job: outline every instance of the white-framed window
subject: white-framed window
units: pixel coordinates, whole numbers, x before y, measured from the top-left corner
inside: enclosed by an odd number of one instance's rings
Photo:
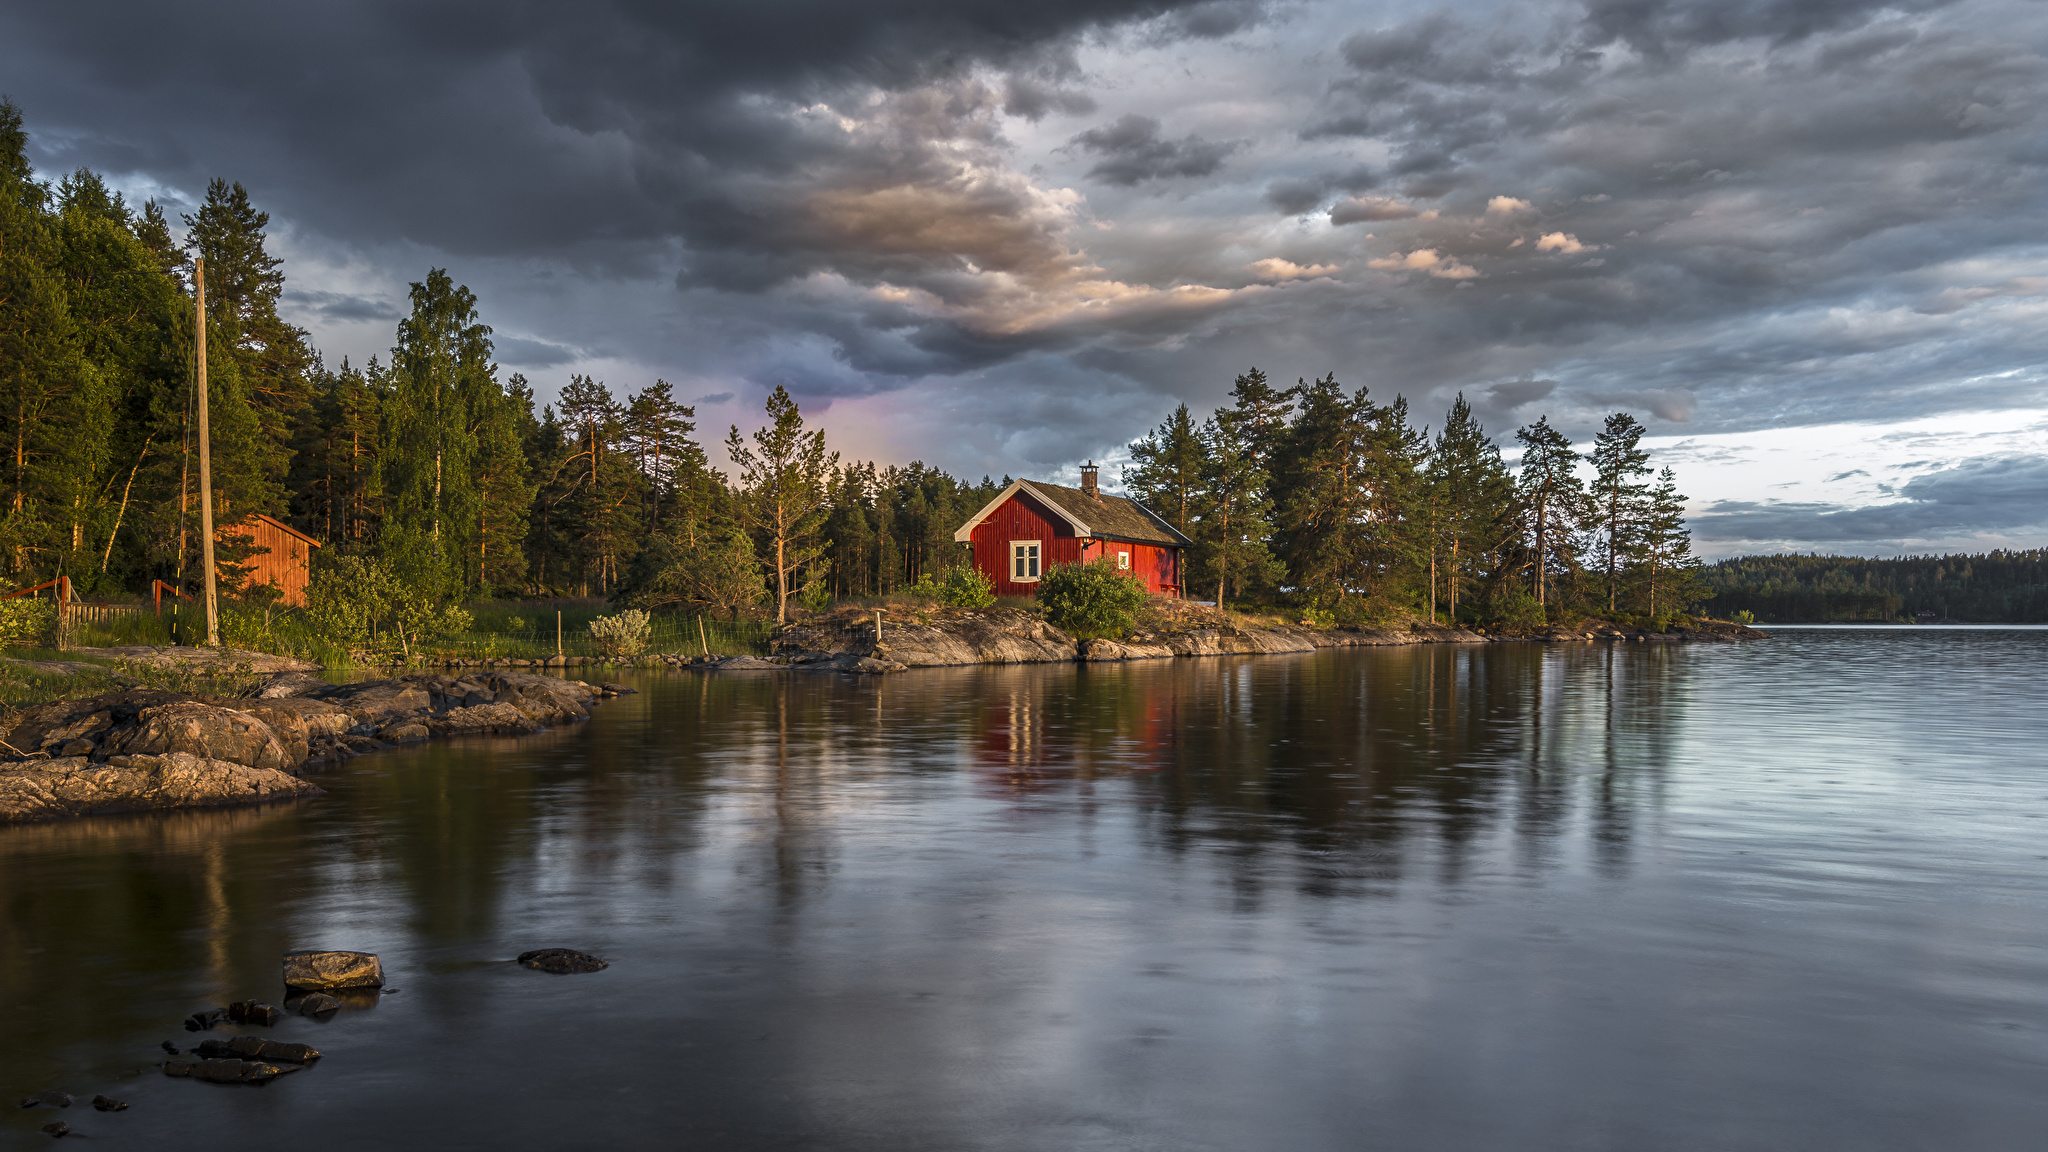
[[[1121,570],[1129,570],[1131,566],[1131,555],[1129,551],[1119,551],[1117,554],[1117,567]]]
[[[1041,542],[1036,540],[1010,541],[1011,577],[1012,582],[1036,582],[1041,576]]]

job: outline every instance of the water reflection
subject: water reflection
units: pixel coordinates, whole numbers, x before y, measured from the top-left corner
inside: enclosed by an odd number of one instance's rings
[[[1878,1034],[1920,1054],[1888,1071],[1830,1075],[1809,1044],[1871,1041],[1866,1001],[1815,1016],[1816,996],[1920,1003],[1921,1019],[1941,1019],[1950,994],[1913,959],[1859,968],[1866,956],[1927,936],[1919,912],[1893,903],[1899,876],[1942,891],[1945,940],[1997,936],[1999,989],[2041,976],[2042,918],[1977,928],[1970,900],[2030,901],[2043,887],[2014,790],[2039,789],[2009,753],[2044,736],[2038,688],[2014,688],[2048,643],[1915,651],[1914,663],[1992,679],[1933,681],[1846,639],[1741,647],[1473,645],[1069,667],[972,668],[886,677],[649,675],[587,725],[528,739],[458,741],[356,760],[326,778],[327,799],[282,807],[98,820],[0,831],[0,995],[25,1042],[0,1051],[0,1086],[127,1087],[153,1141],[278,1137],[317,1147],[358,1147],[400,1130],[453,1146],[672,1145],[685,1134],[734,1147],[1355,1147],[1362,1132],[1429,1147],[1825,1147],[1776,1137],[1797,1117],[1886,1098],[1906,1076],[2013,1082],[2015,1057],[1972,1036],[1886,1020]],[[150,1049],[194,1008],[273,991],[281,952],[322,945],[377,950],[406,994],[317,1033],[329,1061],[261,1093],[183,1092],[146,1072]],[[1889,765],[1942,747],[2029,714],[2004,753],[1941,780],[1955,830],[1877,782]],[[598,977],[525,980],[504,959],[544,945],[589,948],[617,961]],[[2022,1021],[2039,1057],[2041,998],[2011,991],[1978,1012]],[[2020,1092],[1991,1091],[2000,1132],[2042,1111]],[[1940,708],[1940,722],[1890,724],[1905,699]],[[561,1059],[594,1035],[606,1061]]]

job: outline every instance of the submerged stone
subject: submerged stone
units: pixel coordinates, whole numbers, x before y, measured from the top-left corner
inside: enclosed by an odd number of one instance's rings
[[[61,1138],[69,1134],[71,1130],[68,1124],[58,1121],[43,1125],[40,1131],[54,1138]]]
[[[73,1096],[54,1090],[44,1090],[20,1101],[20,1107],[25,1109],[43,1106],[62,1108],[69,1107],[73,1102]]]
[[[96,1111],[109,1112],[126,1110],[129,1106],[127,1102],[103,1095],[96,1095],[91,1102]]]
[[[600,971],[608,967],[608,961],[576,950],[557,948],[549,948],[522,953],[516,959],[516,963],[529,968],[554,974],[576,974]]]
[[[320,993],[312,993],[286,1002],[288,1006],[303,1016],[325,1019],[331,1016],[341,1008],[341,1002],[335,997]]]
[[[225,1011],[228,1019],[237,1024],[260,1026],[272,1026],[282,1017],[279,1009],[272,1005],[251,1000],[230,1004]]]

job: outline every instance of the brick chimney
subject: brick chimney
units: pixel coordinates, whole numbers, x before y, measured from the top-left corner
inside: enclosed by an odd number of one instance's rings
[[[1098,477],[1098,466],[1091,461],[1080,467],[1081,479],[1081,489],[1090,497],[1099,500]]]

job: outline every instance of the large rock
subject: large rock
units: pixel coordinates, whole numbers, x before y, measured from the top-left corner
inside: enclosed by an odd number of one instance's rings
[[[1015,608],[978,609],[937,608],[922,614],[923,619],[885,616],[882,645],[876,648],[873,614],[846,613],[794,625],[778,635],[772,646],[776,655],[789,656],[851,654],[912,667],[1073,661],[1076,657],[1076,640],[1034,614]]]
[[[538,725],[513,704],[494,702],[454,709],[433,718],[428,727],[437,735],[490,734],[519,734],[530,733],[538,729]]]
[[[277,770],[174,752],[161,755],[117,755],[100,764],[78,756],[46,760],[0,762],[0,824],[102,812],[237,804],[319,795],[318,787]]]
[[[288,988],[297,990],[330,991],[339,989],[380,987],[384,982],[378,955],[368,953],[347,951],[301,951],[286,954],[283,963],[283,981]]]
[[[135,727],[112,733],[99,745],[102,755],[157,755],[179,753],[277,771],[295,770],[304,755],[294,756],[267,723],[251,714],[190,699],[143,709],[135,718]]]
[[[576,974],[596,972],[608,968],[608,962],[596,956],[573,949],[550,948],[523,952],[515,960],[521,966],[554,974]]]

